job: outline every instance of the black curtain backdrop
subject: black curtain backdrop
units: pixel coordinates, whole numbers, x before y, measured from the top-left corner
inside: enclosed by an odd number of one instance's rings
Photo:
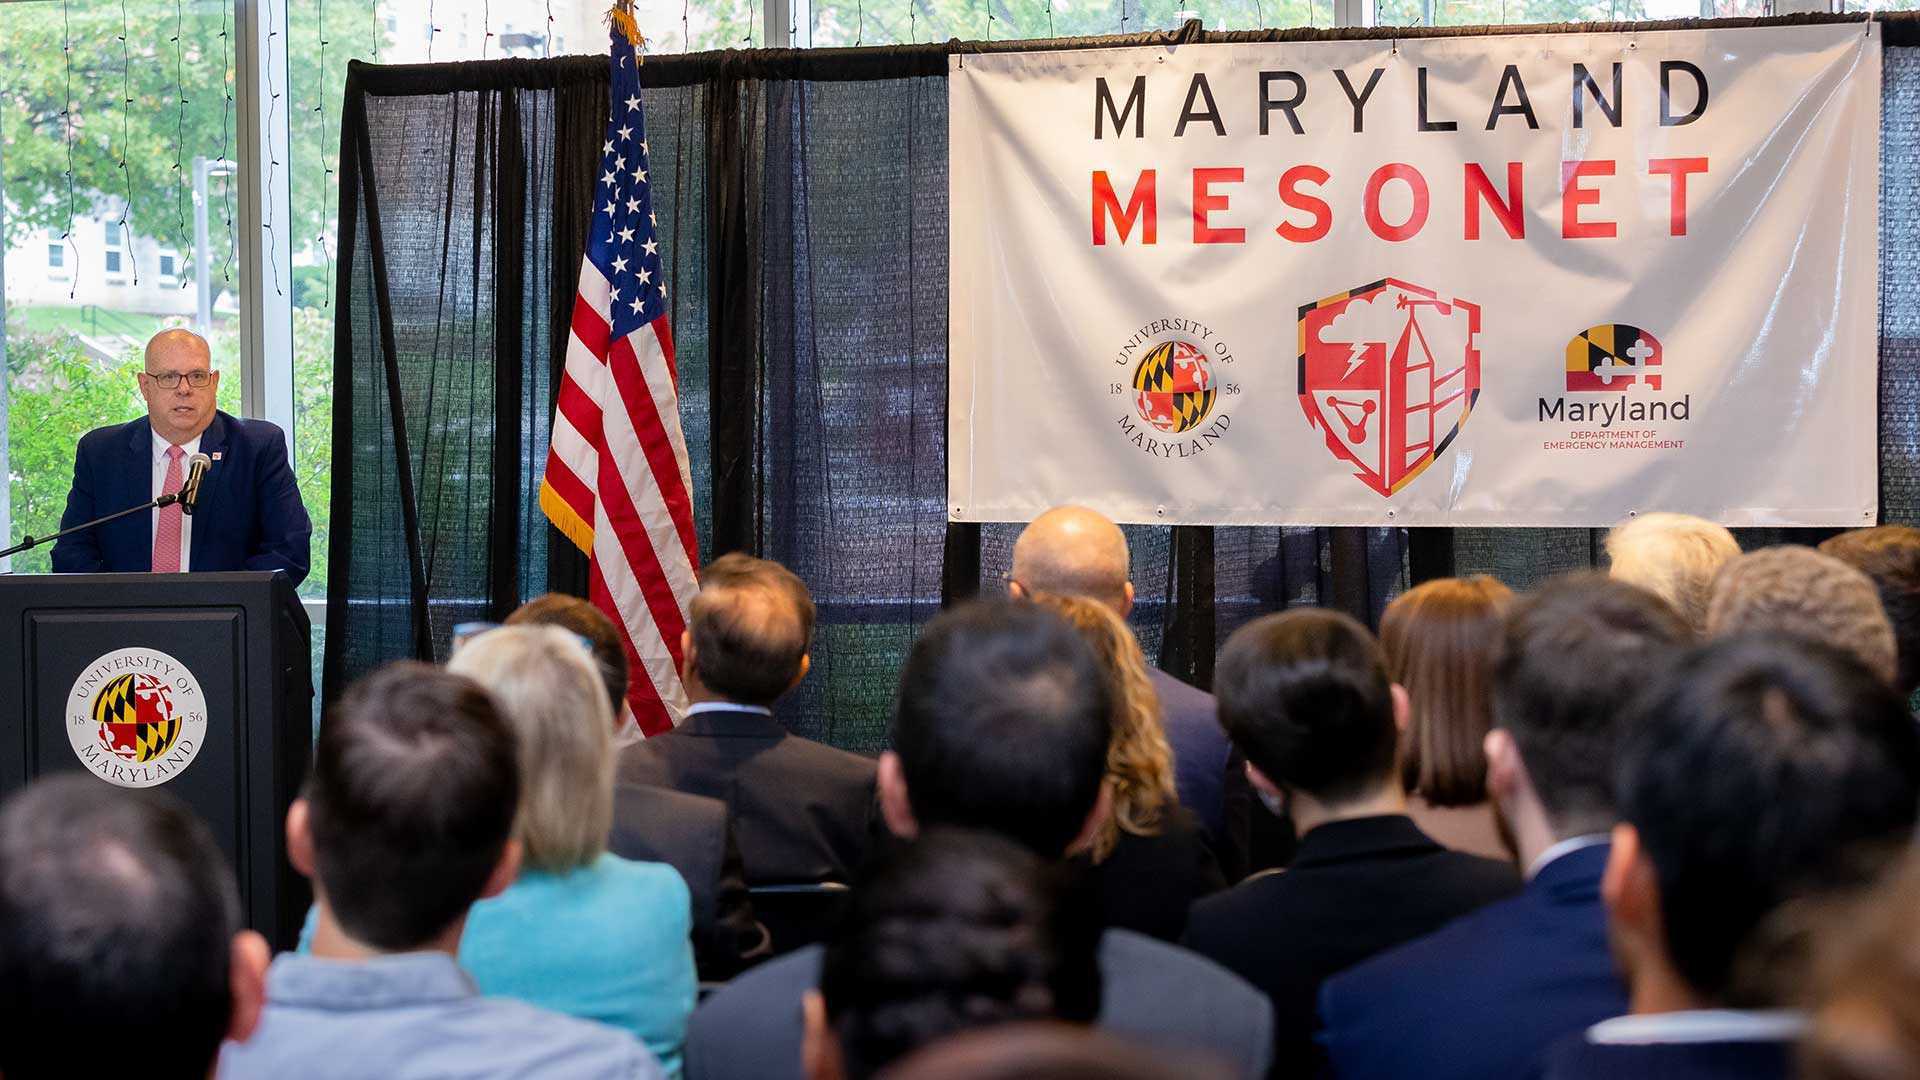
[[[953,525],[945,508],[947,247],[946,70],[953,54],[1150,44],[1611,30],[1831,21],[1827,16],[1697,23],[1211,33],[1191,22],[1177,32],[1044,42],[966,43],[885,49],[769,50],[649,57],[642,70],[655,202],[672,285],[672,317],[702,559],[738,549],[785,562],[807,581],[821,610],[814,671],[780,713],[794,731],[861,752],[880,750],[897,671],[916,630],[947,602],[1001,588],[1019,525]],[[496,619],[546,589],[584,593],[585,559],[546,524],[535,502],[608,106],[604,57],[434,65],[349,67],[342,135],[341,280],[337,319],[332,543],[324,695],[331,702],[351,679],[392,658],[442,659],[457,622]],[[1600,532],[1576,529],[1403,529],[1128,526],[1139,603],[1132,621],[1148,653],[1174,674],[1208,686],[1218,645],[1249,618],[1296,604],[1344,609],[1370,623],[1408,583],[1451,574],[1492,573],[1517,588],[1604,562]],[[1885,521],[1920,518],[1920,49],[1920,19],[1891,15],[1886,23],[1882,203],[1881,470]],[[1743,530],[1746,546],[1823,537],[1815,530]]]

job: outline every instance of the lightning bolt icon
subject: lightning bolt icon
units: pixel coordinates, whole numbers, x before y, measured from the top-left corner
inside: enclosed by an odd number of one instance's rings
[[[1352,376],[1364,360],[1364,355],[1368,345],[1361,342],[1355,342],[1350,345],[1351,353],[1348,359],[1348,365],[1340,380],[1344,381]]]

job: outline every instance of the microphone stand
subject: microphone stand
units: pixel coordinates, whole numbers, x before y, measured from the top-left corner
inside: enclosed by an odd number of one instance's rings
[[[0,551],[0,560],[24,552],[46,543],[77,533],[138,513],[168,506],[180,501],[179,492],[160,496],[147,502],[91,520],[43,537],[24,535],[20,543]]]

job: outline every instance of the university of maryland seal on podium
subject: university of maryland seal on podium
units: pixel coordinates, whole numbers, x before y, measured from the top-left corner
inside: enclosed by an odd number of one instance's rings
[[[115,785],[134,788],[153,787],[175,778],[191,764],[205,740],[207,721],[205,698],[196,676],[180,661],[158,650],[136,647],[106,653],[82,669],[67,700],[67,726],[71,747],[87,770]]]

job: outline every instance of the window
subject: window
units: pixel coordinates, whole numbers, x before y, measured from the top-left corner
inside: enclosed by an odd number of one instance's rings
[[[177,282],[178,256],[176,252],[163,249],[158,256],[158,276],[169,283]]]
[[[56,270],[64,270],[66,263],[66,248],[63,243],[49,243],[47,252],[48,268]]]
[[[124,274],[123,263],[123,252],[120,248],[109,247],[104,250],[104,272],[111,277],[118,276]]]

